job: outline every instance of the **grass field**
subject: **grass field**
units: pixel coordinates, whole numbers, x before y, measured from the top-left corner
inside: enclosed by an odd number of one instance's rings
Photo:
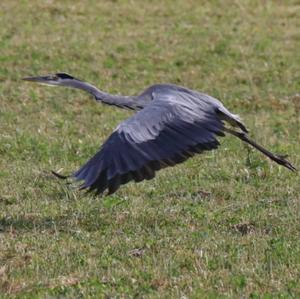
[[[296,167],[300,168],[300,17],[299,1],[29,1],[2,0],[0,4],[0,291],[0,297],[45,298],[59,297],[98,298],[300,298],[300,191],[299,176],[273,163],[232,137],[223,138],[219,150],[200,155],[179,166],[159,172],[153,181],[123,186],[116,195],[103,198],[95,198],[68,187],[50,174],[51,168],[68,173],[78,168],[91,156],[119,122],[130,116],[130,112],[97,104],[85,93],[71,89],[43,87],[21,81],[22,77],[64,71],[90,82],[110,93],[135,94],[152,83],[167,82],[179,84],[205,92],[218,98],[233,112],[241,115],[256,141],[277,153],[287,153]]]

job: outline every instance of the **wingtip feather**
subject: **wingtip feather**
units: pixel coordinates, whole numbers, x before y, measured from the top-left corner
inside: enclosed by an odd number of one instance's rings
[[[66,179],[70,177],[71,176],[66,176],[58,173],[52,170],[51,171],[52,174],[60,179]]]

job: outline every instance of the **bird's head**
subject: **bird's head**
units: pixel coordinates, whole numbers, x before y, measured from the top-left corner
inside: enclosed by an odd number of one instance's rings
[[[23,78],[23,80],[53,86],[64,86],[83,90],[88,92],[97,98],[101,98],[100,92],[97,88],[92,85],[88,83],[78,79],[66,73],[60,72],[58,73],[44,76],[30,77]]]
[[[65,86],[76,87],[76,82],[80,82],[80,80],[75,78],[72,76],[66,73],[57,73],[55,74],[43,76],[33,77],[29,77],[23,78],[23,80],[32,82],[36,82],[42,84],[60,86]]]

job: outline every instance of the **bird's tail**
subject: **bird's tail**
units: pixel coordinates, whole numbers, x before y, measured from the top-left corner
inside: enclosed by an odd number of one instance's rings
[[[272,160],[281,165],[287,168],[292,171],[296,171],[297,170],[290,162],[286,160],[287,156],[285,155],[277,155],[272,153],[254,141],[249,138],[246,133],[242,132],[237,132],[231,129],[227,128],[223,129],[228,133],[233,135],[237,137],[243,141],[249,144],[256,149],[261,152]]]

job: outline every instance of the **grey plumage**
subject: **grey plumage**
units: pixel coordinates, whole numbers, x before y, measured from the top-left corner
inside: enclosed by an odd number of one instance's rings
[[[197,153],[217,148],[219,144],[216,136],[224,136],[227,132],[246,142],[276,162],[294,171],[295,167],[282,156],[273,154],[251,140],[247,135],[248,131],[238,116],[229,112],[220,101],[208,95],[176,85],[168,84],[159,84],[151,86],[137,96],[125,96],[111,95],[100,90],[88,83],[82,81],[64,73],[58,73],[54,75],[24,78],[24,80],[53,85],[67,86],[84,90],[93,95],[97,101],[106,104],[137,111],[134,115],[120,124],[109,137],[100,148],[99,152],[77,171],[71,175],[75,180],[82,181],[81,189],[86,189],[101,195],[107,188],[109,194],[114,193],[121,185],[133,180],[137,182],[151,179],[155,176],[155,172],[162,168],[180,163]],[[237,127],[241,131],[237,131],[225,127],[225,123],[229,123],[233,127]],[[62,178],[62,175],[55,174]]]

